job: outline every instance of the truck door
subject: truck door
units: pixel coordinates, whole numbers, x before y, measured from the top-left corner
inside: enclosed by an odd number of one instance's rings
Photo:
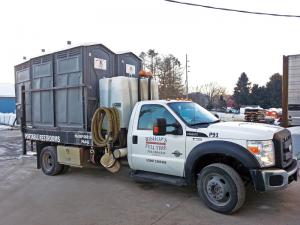
[[[183,134],[167,134],[163,136],[157,136],[153,135],[153,123],[156,118],[165,118],[168,124],[173,124],[178,123],[180,129],[186,129],[165,106],[157,104],[145,104],[140,107],[139,114],[133,125],[132,140],[132,156],[131,154],[132,169],[159,173],[183,177],[184,172],[185,152],[185,130],[181,130]],[[167,132],[172,132],[176,128],[167,126]]]

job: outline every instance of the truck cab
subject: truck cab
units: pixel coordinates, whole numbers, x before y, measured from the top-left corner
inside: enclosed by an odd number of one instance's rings
[[[180,101],[156,100],[138,102],[133,109],[128,129],[127,143],[128,147],[128,160],[132,173],[133,178],[145,180],[159,180],[168,183],[172,182],[178,185],[196,185],[200,195],[209,208],[224,213],[232,213],[243,205],[245,198],[245,184],[252,184],[255,190],[260,192],[285,189],[291,181],[297,180],[297,161],[293,156],[293,149],[290,132],[280,127],[269,125],[241,122],[222,122],[212,114],[197,104],[190,101]]]

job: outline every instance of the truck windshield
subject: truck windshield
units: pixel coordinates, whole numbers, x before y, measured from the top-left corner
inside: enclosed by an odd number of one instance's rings
[[[194,126],[198,125],[215,123],[221,121],[217,118],[211,113],[197,104],[192,102],[171,102],[173,103],[168,103],[168,105],[188,126]]]

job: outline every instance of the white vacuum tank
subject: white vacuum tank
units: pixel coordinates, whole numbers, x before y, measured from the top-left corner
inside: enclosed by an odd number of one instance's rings
[[[120,76],[116,77],[99,79],[100,101],[100,107],[115,107],[118,109],[120,117],[120,128],[128,128],[130,118],[132,110],[135,104],[138,100],[138,78],[135,78]],[[141,101],[148,100],[148,78],[140,78],[140,85]],[[151,79],[151,100],[159,100],[158,88],[158,84],[155,80]]]

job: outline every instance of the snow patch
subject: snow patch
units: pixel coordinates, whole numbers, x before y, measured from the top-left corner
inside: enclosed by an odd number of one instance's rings
[[[227,113],[217,112],[211,111],[211,113],[218,115],[218,116],[220,120],[225,122],[234,121],[243,121],[245,120],[245,116],[242,114],[233,114]]]
[[[16,114],[12,113],[0,113],[0,124],[4,125],[13,126],[16,118]]]
[[[4,125],[0,125],[0,130],[3,130],[11,128],[9,127],[11,126]]]

